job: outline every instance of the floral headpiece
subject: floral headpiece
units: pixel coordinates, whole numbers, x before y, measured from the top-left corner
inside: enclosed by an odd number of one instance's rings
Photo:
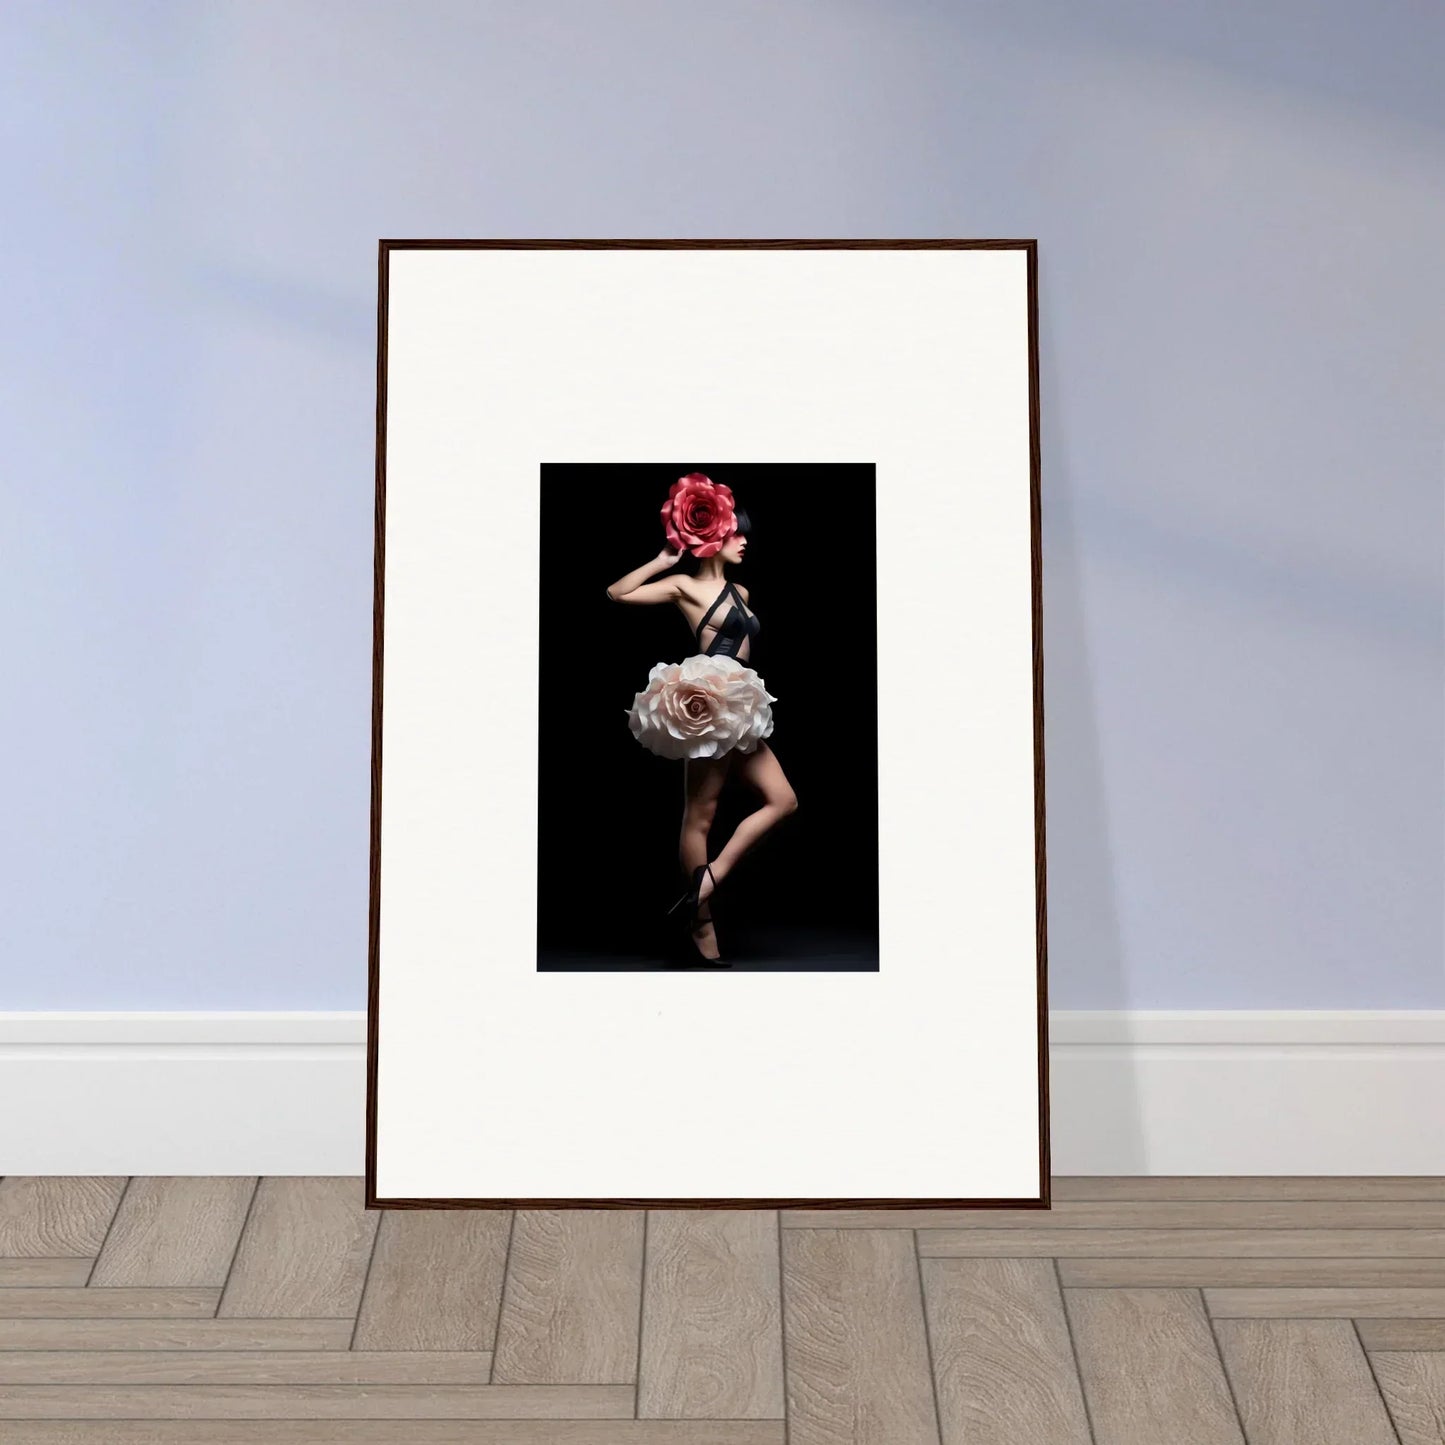
[[[702,472],[691,472],[678,479],[672,486],[667,499],[660,510],[668,545],[679,551],[690,551],[699,558],[711,557],[717,553],[737,527],[734,498],[729,486],[714,482]]]

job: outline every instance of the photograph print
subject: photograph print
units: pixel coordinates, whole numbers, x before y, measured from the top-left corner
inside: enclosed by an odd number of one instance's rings
[[[578,1208],[990,1207],[1047,1204],[1049,1179],[1037,245],[1029,240],[384,240],[379,248],[368,998],[367,1202],[375,1207]]]
[[[875,478],[873,465],[696,462],[541,466],[539,757],[545,760],[538,777],[538,970],[876,971],[879,967]],[[551,661],[581,648],[589,685]],[[585,758],[569,745],[580,736],[592,742]]]

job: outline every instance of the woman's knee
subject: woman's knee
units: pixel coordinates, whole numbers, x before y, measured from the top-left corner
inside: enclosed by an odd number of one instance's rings
[[[709,832],[716,813],[716,802],[697,802],[688,804],[684,811],[683,824],[684,830],[700,833],[705,835]]]
[[[780,814],[785,817],[796,813],[798,809],[798,799],[794,790],[790,787],[773,799],[774,805]]]

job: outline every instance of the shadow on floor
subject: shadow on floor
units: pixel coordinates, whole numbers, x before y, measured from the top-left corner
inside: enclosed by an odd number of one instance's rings
[[[735,942],[726,939],[726,956],[731,965],[729,972],[787,972],[806,971],[829,972],[879,972],[877,941],[854,934],[777,927],[738,931]],[[665,936],[658,937],[653,948],[632,955],[551,948],[539,952],[537,971],[629,972],[633,971],[680,972],[668,959]]]

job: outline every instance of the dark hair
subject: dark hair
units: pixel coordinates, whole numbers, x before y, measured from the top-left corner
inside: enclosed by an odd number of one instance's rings
[[[747,535],[751,529],[751,523],[749,515],[745,508],[740,506],[735,509],[736,526],[735,530],[737,535]]]

